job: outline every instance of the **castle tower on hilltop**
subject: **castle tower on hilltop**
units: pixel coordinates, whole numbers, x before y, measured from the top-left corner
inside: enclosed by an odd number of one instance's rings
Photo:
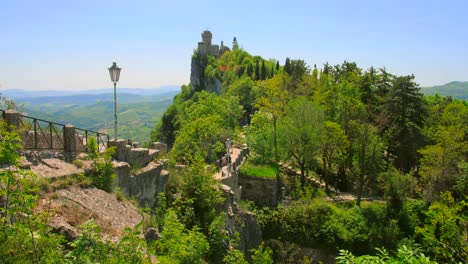
[[[212,33],[210,31],[206,30],[201,34],[202,38],[202,42],[203,42],[210,46],[212,45]]]
[[[205,72],[207,65],[208,61],[206,56],[210,55],[218,58],[225,52],[229,50],[229,48],[225,46],[221,40],[221,46],[212,44],[212,32],[206,30],[201,33],[202,41],[198,43],[198,48],[195,52],[194,56],[192,56],[190,82],[192,91],[200,91],[204,90],[213,93],[221,94],[222,86],[221,80],[216,77],[206,77]]]
[[[206,30],[201,33],[202,41],[198,43],[198,51],[201,56],[210,55],[217,57],[218,58],[226,51],[230,49],[226,47],[222,44],[221,45],[221,49],[219,45],[213,45],[212,42],[212,34],[210,31]]]

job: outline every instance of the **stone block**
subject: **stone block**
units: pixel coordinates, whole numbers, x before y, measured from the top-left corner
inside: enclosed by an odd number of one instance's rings
[[[167,144],[166,144],[159,142],[153,142],[151,146],[152,150],[153,149],[159,150],[163,155],[165,155],[167,154]]]
[[[250,200],[254,202],[260,206],[276,206],[278,202],[278,183],[277,179],[269,179],[254,177],[250,177],[241,175],[237,178],[239,179],[238,184],[242,186],[242,199],[246,199]]]
[[[127,159],[127,153],[129,149],[127,146],[126,141],[127,140],[121,139],[115,139],[109,141],[109,147],[115,147],[116,149],[114,154],[114,158],[120,161],[126,161]]]
[[[132,148],[128,150],[127,157],[126,161],[131,164],[132,167],[141,168],[146,166],[154,159],[150,156],[149,151],[149,149],[145,148]]]
[[[131,182],[130,195],[138,198],[142,205],[149,205],[151,208],[155,204],[158,193],[165,192],[166,187],[168,180],[168,172],[163,170],[163,164],[155,162],[151,162],[145,167],[139,170],[132,178]]]
[[[124,192],[128,194],[130,193],[130,188],[132,179],[130,173],[131,169],[129,164],[125,162],[114,161],[113,163],[114,169],[114,173],[116,174],[116,178],[113,185],[116,187],[118,187]]]

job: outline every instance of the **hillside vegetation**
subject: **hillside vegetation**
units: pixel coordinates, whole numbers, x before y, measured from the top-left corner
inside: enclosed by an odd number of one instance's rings
[[[218,58],[208,54],[202,57],[196,50],[192,58],[198,69],[197,86],[185,85],[152,133],[152,140],[167,142],[171,148],[169,155],[172,161],[192,166],[201,162],[212,163],[225,153],[223,143],[230,137],[238,144],[247,143],[251,151],[249,159],[257,164],[284,163],[300,171],[300,176],[296,178],[280,175],[293,201],[291,206],[266,209],[251,207],[256,213],[263,228],[263,238],[267,246],[273,249],[273,259],[279,263],[296,263],[305,261],[298,252],[307,248],[318,248],[332,254],[340,254],[337,260],[343,263],[374,260],[395,263],[399,258],[411,259],[419,263],[431,263],[430,259],[443,263],[465,261],[468,256],[466,238],[467,153],[468,106],[466,102],[443,96],[424,96],[413,75],[396,76],[383,69],[360,69],[356,63],[346,61],[338,65],[309,66],[301,59],[287,59],[282,65],[276,60],[254,56],[239,48],[235,39],[232,51],[227,51]],[[337,206],[324,201],[321,195],[334,196],[336,192],[348,192],[356,195],[356,200]],[[323,191],[309,184],[309,177],[315,177],[326,185]],[[379,197],[383,202],[363,202],[363,197]],[[216,83],[222,83],[222,90],[217,94]],[[285,255],[288,250],[297,252]]]

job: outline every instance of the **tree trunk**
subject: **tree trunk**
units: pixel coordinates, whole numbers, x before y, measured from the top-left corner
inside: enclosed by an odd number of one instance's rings
[[[277,144],[277,118],[274,114],[273,118],[274,134],[274,150],[275,162],[278,162],[279,160],[278,161]]]
[[[359,180],[360,178],[359,183],[357,196],[356,205],[360,207],[361,200],[363,189],[364,182],[363,177],[364,176],[360,175]]]

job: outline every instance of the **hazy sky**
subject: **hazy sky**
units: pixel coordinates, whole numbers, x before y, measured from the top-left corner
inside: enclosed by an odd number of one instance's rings
[[[239,44],[251,54],[280,60],[282,65],[287,56],[294,59],[304,59],[309,65],[338,64],[345,60],[357,62],[360,67],[386,67],[389,72],[401,75],[413,74],[422,86],[441,84],[455,80],[468,81],[468,1],[396,1],[357,0],[327,1],[271,1],[240,0],[228,1],[158,1],[56,0],[0,0],[0,90],[16,88],[29,89],[89,89],[112,87],[107,69],[115,61],[123,68],[118,86],[143,88],[187,84],[190,76],[190,59],[203,30],[208,29],[213,33],[213,42],[218,43],[223,40],[226,45],[231,46],[233,37],[237,37]]]

